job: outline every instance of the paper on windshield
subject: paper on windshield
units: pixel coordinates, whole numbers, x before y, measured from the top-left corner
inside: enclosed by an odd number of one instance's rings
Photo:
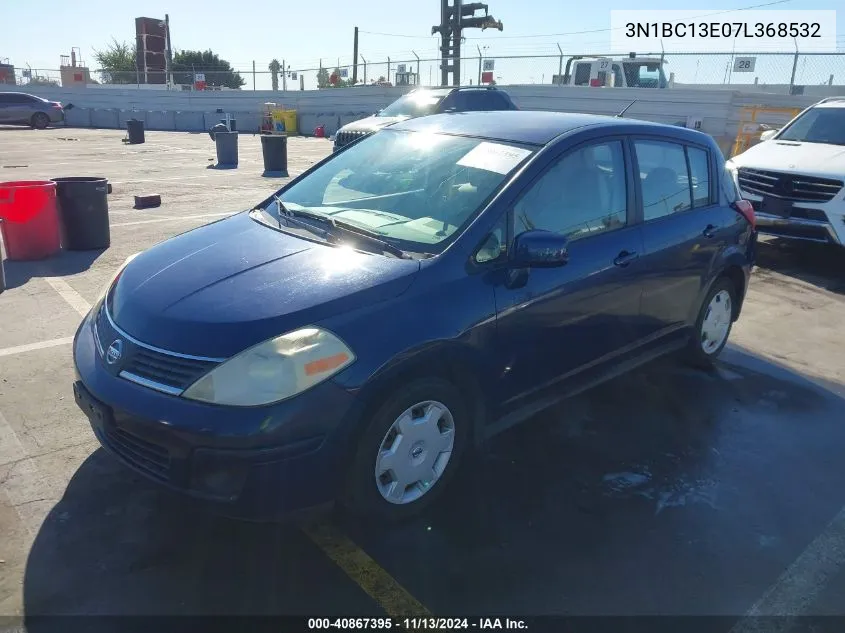
[[[480,169],[504,175],[508,173],[526,157],[530,154],[530,150],[492,142],[482,142],[457,161],[458,165]]]

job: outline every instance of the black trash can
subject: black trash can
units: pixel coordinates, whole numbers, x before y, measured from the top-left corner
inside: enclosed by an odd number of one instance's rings
[[[262,134],[261,139],[264,167],[265,172],[279,172],[287,176],[287,139],[286,135],[274,135]]]
[[[219,131],[215,133],[215,139],[217,159],[217,165],[221,167],[237,167],[238,163],[238,132],[223,132]]]
[[[57,197],[62,247],[66,250],[91,250],[108,248],[110,244],[110,232],[108,210],[107,179],[100,177],[67,177],[51,179],[57,186]]]
[[[145,140],[144,121],[135,119],[131,119],[126,122],[129,142],[129,144],[143,144]]]

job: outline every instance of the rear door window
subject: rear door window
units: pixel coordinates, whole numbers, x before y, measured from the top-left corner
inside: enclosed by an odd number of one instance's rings
[[[635,140],[634,145],[639,168],[639,175],[642,193],[644,220],[647,221],[686,211],[692,208],[692,197],[684,145],[663,141]]]

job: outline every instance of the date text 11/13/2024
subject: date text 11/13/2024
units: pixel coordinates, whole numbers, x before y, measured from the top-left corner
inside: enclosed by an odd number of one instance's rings
[[[382,617],[380,618],[309,618],[307,624],[308,630],[388,630],[393,628],[410,631],[482,630],[523,630],[528,628],[524,620],[508,618],[449,618],[427,617],[397,618]]]

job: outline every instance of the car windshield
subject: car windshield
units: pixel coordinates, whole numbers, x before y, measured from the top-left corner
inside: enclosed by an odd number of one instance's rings
[[[379,117],[393,117],[400,116],[415,117],[422,116],[433,113],[436,107],[443,99],[444,95],[433,94],[427,91],[422,91],[405,95],[394,102],[378,113]]]
[[[512,172],[532,154],[533,149],[518,145],[434,133],[384,130],[351,146],[279,194],[284,206],[291,212],[316,213],[367,231],[404,250],[417,253],[438,253],[469,223]],[[266,212],[276,215],[280,212],[275,201],[266,206]]]
[[[778,135],[777,140],[845,145],[845,108],[832,108],[818,107],[810,110],[802,115]]]
[[[626,77],[627,87],[665,88],[667,85],[665,74],[661,65],[655,62],[626,62],[623,64]]]

